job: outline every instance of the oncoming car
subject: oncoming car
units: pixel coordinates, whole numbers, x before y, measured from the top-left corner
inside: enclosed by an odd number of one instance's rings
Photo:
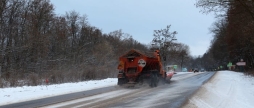
[[[195,72],[199,72],[200,71],[196,68],[191,70],[194,72],[195,74]]]

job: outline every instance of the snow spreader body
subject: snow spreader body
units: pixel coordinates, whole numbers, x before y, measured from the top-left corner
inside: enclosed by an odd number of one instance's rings
[[[118,78],[118,85],[131,84],[135,85],[136,83],[142,84],[145,82],[147,82],[151,87],[155,87],[158,85],[159,81],[165,82],[169,82],[169,81],[173,75],[173,73],[169,74],[164,71],[163,68],[160,56],[160,54],[159,50],[155,50],[154,52],[146,53],[138,51],[133,49],[128,52],[120,57],[119,56],[119,60],[118,71],[119,69]]]

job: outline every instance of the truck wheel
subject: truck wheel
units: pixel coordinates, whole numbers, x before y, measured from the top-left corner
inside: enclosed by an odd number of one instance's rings
[[[117,84],[121,86],[123,83],[123,79],[122,78],[118,78],[118,83]]]
[[[138,83],[139,85],[143,85],[144,83],[144,77],[142,76],[141,75],[138,79]]]
[[[150,83],[150,87],[157,87],[159,80],[159,79],[157,74],[153,72],[154,73],[151,73]]]
[[[127,83],[127,79],[125,78],[118,78],[118,83],[116,83],[120,86],[126,83]]]

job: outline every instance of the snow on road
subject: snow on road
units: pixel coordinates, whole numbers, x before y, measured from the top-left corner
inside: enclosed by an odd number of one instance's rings
[[[254,98],[254,78],[249,76],[245,76],[243,73],[228,71],[220,71],[216,73],[216,74],[213,78],[201,87],[197,93],[193,95],[193,96],[189,101],[184,107],[185,108],[253,108],[254,104],[253,102]]]
[[[69,104],[71,108],[72,107],[74,107],[74,105],[72,106],[71,105],[76,103],[83,103],[76,106],[75,107],[75,108],[79,108],[84,107],[87,105],[93,104],[104,100],[107,99],[111,99],[119,96],[120,95],[121,95],[121,96],[129,93],[133,91],[123,90],[116,90],[118,91],[114,91],[102,94],[103,95],[98,95],[90,96],[86,98],[83,98],[69,101],[65,103],[60,103],[53,105],[45,106],[42,108],[59,108],[68,107]],[[114,95],[116,94],[120,94],[118,95]],[[93,100],[92,102],[90,101]]]
[[[11,88],[0,88],[0,106],[3,105],[9,104],[26,101],[38,99],[55,96],[60,95],[77,92],[99,88],[110,86],[113,86],[117,84],[117,78],[106,78],[108,79],[100,80],[87,81],[75,83],[71,83],[57,84],[51,85],[45,86],[47,85],[33,86],[27,86]],[[176,74],[192,74],[189,72],[179,72]]]

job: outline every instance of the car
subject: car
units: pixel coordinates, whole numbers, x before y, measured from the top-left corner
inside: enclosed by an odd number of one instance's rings
[[[194,72],[195,74],[195,72],[199,72],[200,71],[196,68],[191,70]]]
[[[182,68],[182,72],[187,72],[187,68]]]

